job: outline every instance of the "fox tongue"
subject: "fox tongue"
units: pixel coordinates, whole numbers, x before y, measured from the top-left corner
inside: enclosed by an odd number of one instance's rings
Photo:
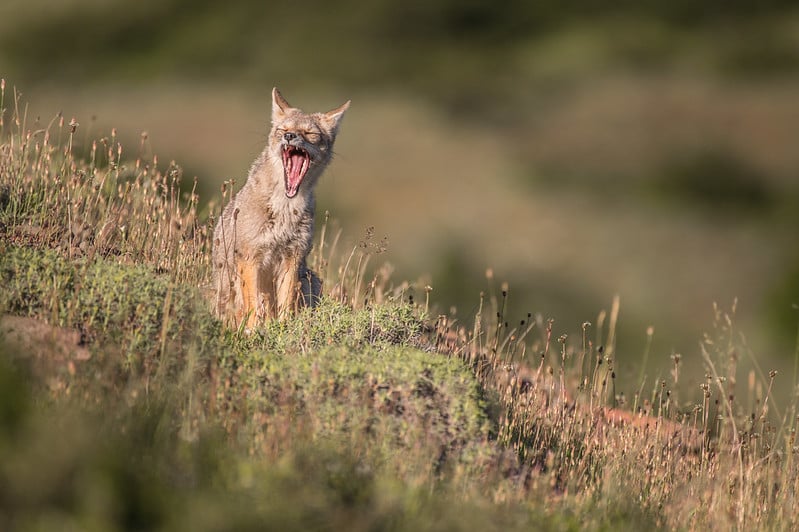
[[[291,151],[286,159],[285,166],[286,188],[286,193],[288,197],[293,197],[297,192],[301,182],[307,170],[307,155],[299,151]]]

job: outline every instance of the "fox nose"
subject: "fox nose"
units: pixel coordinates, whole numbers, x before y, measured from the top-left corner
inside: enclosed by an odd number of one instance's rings
[[[291,132],[285,132],[283,135],[284,140],[289,141],[290,141],[296,138],[297,136],[295,133]]]

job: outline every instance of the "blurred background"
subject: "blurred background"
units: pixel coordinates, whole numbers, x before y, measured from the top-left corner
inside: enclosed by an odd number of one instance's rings
[[[29,121],[49,122],[58,111],[77,118],[85,139],[106,135],[116,126],[129,157],[156,153],[164,166],[172,159],[184,167],[187,184],[197,175],[204,200],[218,199],[222,180],[243,182],[252,159],[262,150],[268,128],[271,87],[278,85],[291,104],[310,111],[327,110],[352,99],[337,145],[337,158],[319,185],[318,208],[338,221],[346,246],[355,245],[372,225],[377,239],[387,235],[390,247],[372,262],[389,261],[395,268],[394,279],[414,282],[420,300],[429,282],[435,307],[468,322],[478,306],[480,290],[498,292],[503,281],[510,287],[506,319],[514,324],[531,312],[555,320],[554,331],[579,339],[581,323],[591,321],[619,294],[621,305],[617,350],[621,373],[637,377],[649,326],[655,327],[647,374],[666,377],[671,353],[681,353],[686,364],[701,366],[698,342],[714,328],[713,302],[728,310],[737,297],[736,328],[743,332],[765,371],[780,368],[790,384],[797,331],[799,282],[799,10],[792,1],[652,0],[562,3],[554,0],[489,2],[471,0],[296,2],[181,0],[4,0],[0,5],[0,74],[30,102]]]

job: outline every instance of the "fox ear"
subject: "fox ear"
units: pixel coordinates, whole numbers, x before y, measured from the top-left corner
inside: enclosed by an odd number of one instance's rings
[[[277,117],[282,117],[291,106],[283,97],[277,88],[278,87],[274,87],[272,91],[272,116],[274,121]]]
[[[323,123],[328,130],[332,133],[336,132],[340,123],[344,113],[350,107],[351,100],[349,100],[342,105],[321,115]]]

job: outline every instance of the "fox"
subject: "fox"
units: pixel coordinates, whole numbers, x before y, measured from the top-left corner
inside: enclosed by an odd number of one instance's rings
[[[275,86],[272,91],[271,127],[265,148],[252,164],[245,183],[224,208],[215,226],[212,245],[213,279],[216,295],[216,313],[224,322],[251,330],[268,320],[283,320],[294,314],[302,306],[314,306],[321,296],[321,279],[306,265],[313,238],[315,203],[314,189],[320,177],[332,159],[334,145],[344,113],[350,106],[351,100],[328,112],[307,113],[290,105]]]

